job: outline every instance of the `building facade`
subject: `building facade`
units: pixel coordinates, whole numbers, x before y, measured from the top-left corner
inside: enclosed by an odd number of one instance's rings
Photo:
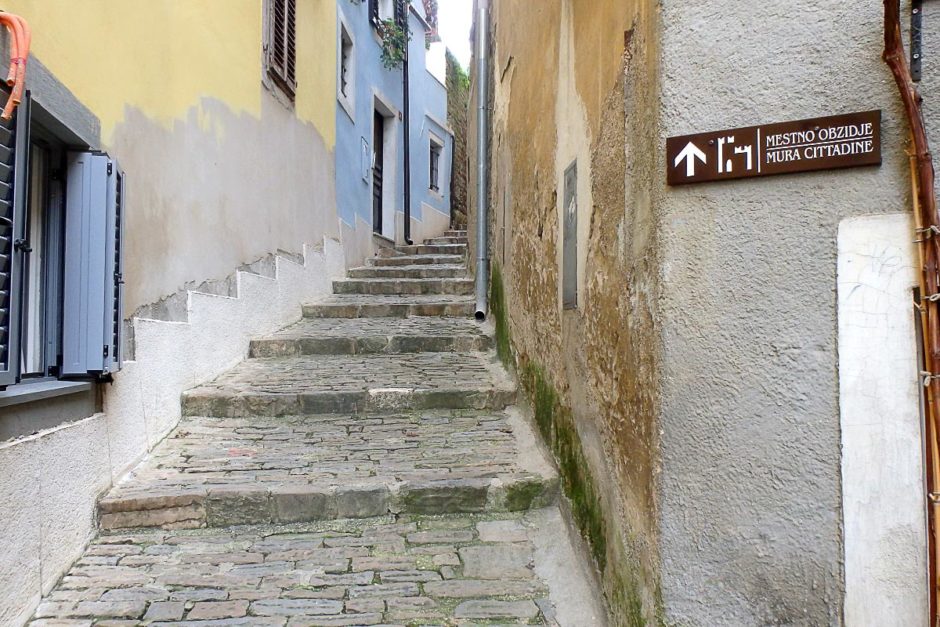
[[[378,242],[404,243],[405,185],[410,189],[410,232],[412,241],[421,241],[448,229],[450,218],[450,188],[453,135],[447,124],[447,93],[445,85],[443,44],[432,43],[434,14],[428,19],[425,3],[410,3],[406,17],[410,36],[407,46],[409,110],[404,110],[404,68],[401,61],[389,68],[382,59],[383,37],[380,30],[387,21],[401,22],[405,4],[388,0],[364,1],[337,0],[337,38],[338,42],[336,116],[337,142],[336,164],[337,180],[337,203],[343,237],[351,263],[358,263],[373,253]],[[405,115],[409,116],[410,182],[405,183]]]
[[[488,74],[473,76],[475,93],[485,79],[490,87],[489,255],[492,263],[491,302],[503,354],[518,369],[546,441],[556,454],[575,519],[592,546],[615,625],[928,625],[926,502],[913,290],[919,279],[911,208],[907,123],[891,73],[881,58],[884,42],[884,6],[773,2],[754,7],[734,3],[559,0],[534,3],[507,0],[489,3]],[[882,112],[881,166],[674,187],[667,185],[667,137],[870,110]],[[936,73],[928,69],[936,50],[927,43],[922,86],[932,138],[936,140]]]
[[[299,303],[330,292],[330,278],[343,275],[344,259],[336,210],[335,3],[315,0],[236,0],[76,3],[54,0],[40,4],[13,0],[2,7],[27,19],[33,34],[26,84],[32,99],[18,109],[16,125],[23,141],[4,168],[22,174],[11,197],[24,199],[17,218],[16,288],[0,322],[5,342],[16,320],[19,348],[6,355],[0,402],[0,522],[0,625],[21,624],[82,549],[94,530],[94,502],[178,422],[180,391],[214,377],[246,356],[249,336],[275,330],[300,317]],[[123,173],[122,208],[120,224],[110,223],[111,232],[122,231],[120,276],[91,271],[77,282],[68,278],[75,266],[55,254],[82,246],[104,261],[106,252],[73,217],[81,199],[73,180],[83,159]],[[110,349],[123,352],[106,370],[87,368],[93,376],[76,377],[62,360],[74,341],[94,354],[89,328],[110,324]],[[121,287],[124,307],[95,313],[72,302],[71,284],[81,290],[93,282]],[[93,151],[107,151],[108,163],[93,160]],[[83,331],[69,329],[81,310]],[[4,279],[11,266],[4,255]]]

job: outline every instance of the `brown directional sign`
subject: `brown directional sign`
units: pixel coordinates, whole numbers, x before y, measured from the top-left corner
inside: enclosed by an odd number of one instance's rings
[[[728,180],[791,173],[881,164],[881,110],[872,111],[667,138],[667,183],[671,185]]]

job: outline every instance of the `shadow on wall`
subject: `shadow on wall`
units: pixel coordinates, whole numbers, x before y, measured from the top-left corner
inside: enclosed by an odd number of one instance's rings
[[[144,115],[139,109],[127,107],[124,121],[116,127],[108,147],[128,174],[126,243],[127,313],[171,295],[190,283],[224,279],[235,268],[278,250],[301,252],[304,243],[339,237],[335,205],[333,154],[313,124],[299,121],[289,109],[265,91],[260,119],[244,113],[238,115],[221,102],[206,97],[169,127]]]

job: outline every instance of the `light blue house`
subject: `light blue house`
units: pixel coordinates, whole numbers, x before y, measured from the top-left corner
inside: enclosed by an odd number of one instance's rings
[[[337,96],[336,183],[337,207],[348,260],[352,265],[373,254],[376,246],[387,242],[404,243],[407,237],[416,242],[442,234],[450,225],[450,189],[453,136],[447,125],[447,101],[443,44],[426,46],[426,38],[433,34],[423,1],[411,5],[401,0],[337,0]],[[403,66],[387,70],[382,59],[381,22],[386,19],[401,20],[406,11],[411,34],[408,50],[408,70],[409,118],[406,124]],[[410,139],[410,211],[409,231],[405,228],[406,204],[405,130],[407,126]]]

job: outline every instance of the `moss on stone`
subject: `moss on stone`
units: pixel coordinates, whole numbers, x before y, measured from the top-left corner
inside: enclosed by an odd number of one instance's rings
[[[592,475],[578,435],[570,409],[563,404],[560,396],[538,365],[527,362],[520,364],[520,377],[522,385],[534,409],[535,420],[544,439],[548,443],[557,462],[563,489],[570,502],[575,522],[586,539],[598,567],[604,575],[605,589],[613,624],[628,627],[645,627],[648,622],[636,573],[631,569],[628,554],[619,538],[611,538],[596,481]],[[611,550],[610,541],[617,545]]]
[[[562,488],[570,502],[574,521],[586,539],[598,567],[603,574],[605,592],[613,625],[625,627],[647,627],[649,612],[644,607],[637,571],[632,568],[628,552],[619,537],[611,537],[597,484],[591,472],[570,410],[538,364],[521,356],[517,365],[513,358],[510,330],[503,279],[498,264],[492,266],[490,293],[490,310],[496,326],[496,345],[499,358],[508,367],[519,366],[518,375],[523,389],[534,411],[534,418],[543,439],[549,445],[558,465]],[[509,489],[506,496],[506,508],[512,512],[527,509],[541,493],[542,485],[522,483]],[[663,626],[661,597],[657,588],[656,624]]]
[[[536,422],[543,437],[550,446],[558,463],[563,489],[570,500],[575,521],[588,540],[594,557],[600,569],[605,570],[607,563],[607,530],[595,482],[591,474],[578,437],[570,411],[561,403],[559,395],[538,366],[528,363],[522,369],[522,383],[533,404]]]
[[[521,481],[507,487],[505,505],[506,509],[510,511],[524,511],[530,509],[537,498],[543,493],[545,486],[541,480],[534,480],[530,481]]]
[[[504,365],[511,366],[512,357],[509,327],[508,313],[506,307],[504,286],[499,265],[494,263],[492,267],[490,293],[490,310],[494,318],[496,330],[496,342],[497,354]]]

